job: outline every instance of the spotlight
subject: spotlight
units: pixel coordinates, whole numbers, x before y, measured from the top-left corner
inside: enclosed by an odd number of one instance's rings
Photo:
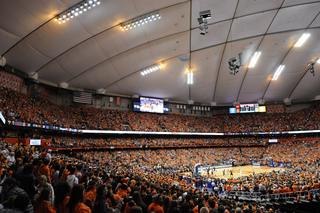
[[[307,65],[309,66],[309,70],[311,74],[312,72],[313,76],[315,76],[314,69],[314,65],[318,62],[314,61],[309,62]]]
[[[235,75],[237,73],[238,73],[240,66],[242,66],[240,62],[239,63],[238,65],[237,62],[240,61],[238,58],[234,57],[234,58],[229,59],[228,63],[230,71],[230,74]],[[240,57],[240,52],[239,55]]]
[[[203,18],[199,18],[197,19],[199,24],[200,25],[204,23]]]
[[[200,11],[199,14],[200,18],[209,19],[211,18],[211,11],[210,10],[206,10],[204,11]]]
[[[208,33],[207,19],[204,17],[199,16],[201,17],[197,19],[197,20],[199,24],[199,29],[201,30],[200,34],[202,35],[206,35],[204,34]]]

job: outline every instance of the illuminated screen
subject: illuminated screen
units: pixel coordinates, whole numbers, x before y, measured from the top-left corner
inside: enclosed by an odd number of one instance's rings
[[[259,106],[259,104],[255,103],[257,104],[244,104],[236,105],[235,107],[229,108],[229,114],[242,113],[253,113],[266,112],[266,106]]]
[[[41,145],[41,139],[30,139],[30,145],[36,146],[37,145]]]
[[[156,99],[152,98],[140,97],[140,111],[143,112],[159,113],[163,113],[164,109],[164,104],[162,99]]]
[[[252,113],[256,112],[255,108],[255,104],[240,104],[240,113]]]
[[[236,112],[236,108],[229,108],[229,113],[231,114],[235,114]]]
[[[259,106],[259,112],[266,112],[266,106]]]

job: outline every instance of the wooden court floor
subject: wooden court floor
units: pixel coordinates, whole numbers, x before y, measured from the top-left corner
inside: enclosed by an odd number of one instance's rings
[[[233,178],[236,178],[240,177],[240,172],[242,177],[244,176],[248,176],[253,174],[253,170],[255,173],[255,174],[274,171],[272,170],[278,171],[281,169],[286,170],[283,168],[276,167],[260,166],[256,166],[249,165],[245,166],[240,166],[236,167],[222,168],[216,169],[216,172],[212,174],[212,170],[211,169],[209,173],[209,177],[214,178],[212,177],[224,178],[222,177],[229,178],[230,176],[228,171],[232,170],[233,174]],[[207,172],[202,172],[201,175],[204,176],[208,176]],[[223,170],[225,170],[225,176],[223,176]]]

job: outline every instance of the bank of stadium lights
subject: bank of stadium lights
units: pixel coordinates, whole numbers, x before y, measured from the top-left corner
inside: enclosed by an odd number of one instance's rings
[[[251,60],[249,64],[249,68],[253,68],[258,60],[261,54],[261,52],[255,52],[255,53]]]
[[[310,36],[310,34],[303,34],[299,39],[294,46],[294,47],[298,47],[302,46],[302,45]]]
[[[123,31],[135,28],[151,22],[156,20],[161,19],[159,12],[153,12],[155,13],[148,14],[140,17],[121,24],[120,27],[121,30]]]
[[[161,69],[165,66],[164,65],[163,63],[155,65],[154,65],[150,67],[146,68],[141,71],[141,75],[143,76],[156,71]]]
[[[285,66],[286,65],[280,65],[276,71],[272,79],[272,81],[274,80],[278,80],[277,79],[283,70]]]
[[[60,24],[70,20],[71,19],[78,16],[83,13],[98,5],[100,5],[100,0],[87,0],[81,2],[67,11],[61,14],[55,18],[55,22],[56,21]]]

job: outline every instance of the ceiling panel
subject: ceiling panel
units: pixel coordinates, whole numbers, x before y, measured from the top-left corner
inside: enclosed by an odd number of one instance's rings
[[[19,37],[10,33],[9,33],[6,31],[0,28],[0,36],[1,40],[0,47],[0,53],[4,53],[6,51],[16,43],[16,41],[20,39]]]
[[[278,9],[281,5],[283,1],[284,0],[241,0],[238,5],[236,15],[236,17],[243,16],[250,14],[258,13],[263,11],[274,10]]]
[[[74,77],[79,74],[85,71],[107,59],[107,57],[101,49],[95,39],[90,39],[59,57],[55,60],[60,66]]]
[[[313,3],[317,1],[313,0],[285,0],[284,4],[283,2],[283,7],[291,6],[296,5],[302,4]]]
[[[46,72],[39,72],[38,75],[40,79],[42,79],[53,82],[57,83],[57,84],[68,81],[72,76],[71,74],[64,70],[63,69],[59,64],[54,61],[51,61],[45,68]]]
[[[17,69],[22,70],[27,73],[33,72],[35,71],[41,66],[50,60],[50,58],[46,56],[31,46],[28,42],[24,40],[17,45],[15,46],[15,50],[13,51],[7,52],[9,53],[4,56],[7,60],[7,64]]]
[[[197,28],[191,31],[191,50],[193,51],[198,50],[223,43],[226,42],[226,38],[228,34],[230,27],[231,21],[224,21],[226,22],[222,22],[208,26],[208,32],[205,36],[200,34],[200,29]]]
[[[268,33],[285,31],[299,29],[305,28],[309,26],[320,11],[320,2],[317,3],[302,5],[285,8],[281,9],[272,23],[268,31]]]
[[[191,66],[194,71],[194,82],[191,86],[191,95],[193,96],[190,98],[196,102],[205,103],[210,103],[213,99],[214,92],[216,81],[216,79],[220,63],[222,54],[225,45],[220,45],[215,47],[214,47],[192,53],[191,58]]]
[[[178,59],[179,58],[176,58],[166,61],[164,68],[159,71],[142,76],[139,72],[134,74],[111,86],[106,88],[107,92],[118,92],[131,95],[136,94],[143,96],[166,98],[182,101],[188,100],[188,88],[186,75],[185,71],[188,66],[188,62],[183,62]],[[176,97],[180,97],[177,100]]]
[[[105,87],[115,82],[120,79],[119,75],[114,68],[110,60],[108,60],[94,67],[87,72],[86,72],[74,79],[68,82],[70,86],[81,88],[91,88],[95,90],[97,90]]]
[[[82,27],[81,23],[76,21],[72,22],[70,21],[59,25],[56,21],[52,20],[47,24],[36,31],[26,38],[26,39],[32,46],[40,51],[45,55],[52,59],[76,45],[82,42],[92,35],[86,31],[86,29]],[[12,50],[15,51],[15,48]]]
[[[149,44],[142,45],[138,47],[117,56],[111,59],[113,65],[119,74],[121,78],[130,74],[131,73],[161,62],[174,57],[184,54],[189,50],[187,41],[190,33],[181,33],[181,34],[168,37],[155,41]],[[177,49],[174,52],[173,48]]]
[[[263,35],[266,33],[269,26],[276,13],[275,9],[274,11],[270,11],[253,15],[246,16],[239,18],[235,19],[232,24],[232,27],[230,31],[228,40],[230,41],[259,35]]]

